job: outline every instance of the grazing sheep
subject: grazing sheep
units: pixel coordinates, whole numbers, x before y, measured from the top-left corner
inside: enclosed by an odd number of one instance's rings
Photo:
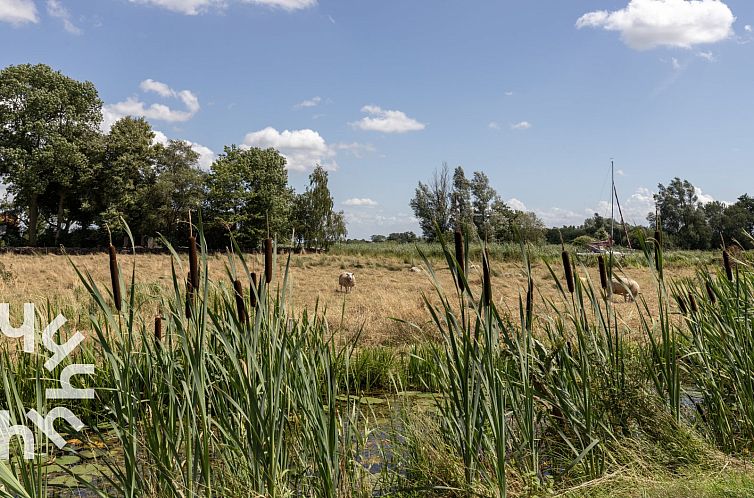
[[[341,292],[345,287],[346,292],[350,292],[351,288],[355,287],[355,278],[353,273],[349,272],[342,272],[339,277],[339,285]]]
[[[624,302],[628,300],[633,301],[640,292],[640,286],[635,280],[624,277],[617,277],[612,280],[612,293],[624,296]]]
[[[421,273],[422,271],[422,269],[418,267],[414,266],[412,266],[409,270],[410,272],[417,273]]]

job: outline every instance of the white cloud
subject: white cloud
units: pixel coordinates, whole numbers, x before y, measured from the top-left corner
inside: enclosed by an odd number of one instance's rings
[[[205,12],[213,7],[221,8],[226,5],[225,0],[130,0],[132,3],[147,4],[163,8],[170,11],[187,15],[197,15]]]
[[[748,32],[752,32],[752,26],[747,24],[747,25],[744,26],[744,30]]]
[[[143,92],[152,92],[167,98],[178,98],[185,106],[187,110],[175,110],[164,104],[158,103],[147,104],[135,97],[129,97],[124,101],[103,106],[103,118],[102,129],[107,132],[115,121],[125,116],[131,116],[144,117],[151,120],[157,120],[169,122],[184,122],[192,118],[200,109],[198,98],[189,90],[175,91],[166,84],[150,79],[141,82],[140,87]]]
[[[615,174],[617,174],[619,176],[625,176],[625,172],[621,169],[617,169],[619,170],[615,170]]]
[[[182,140],[185,142],[199,155],[197,162],[198,168],[204,171],[209,171],[211,164],[213,163],[217,156],[210,148],[188,140]],[[168,145],[169,139],[164,132],[157,130],[153,130],[154,135],[153,143],[158,143],[164,145]]]
[[[350,206],[358,206],[373,207],[378,205],[377,202],[369,198],[351,198],[343,202],[343,205]]]
[[[317,0],[244,0],[245,2],[288,11],[292,11],[306,9],[317,5]]]
[[[298,103],[294,107],[299,109],[302,108],[309,108],[318,106],[322,101],[322,97],[316,96],[312,98]]]
[[[21,25],[27,23],[37,23],[39,20],[35,3],[31,0],[0,0],[0,22],[6,22],[15,25]]]
[[[349,236],[356,237],[368,237],[373,234],[378,233],[389,234],[387,233],[412,231],[418,234],[420,231],[418,220],[412,215],[407,213],[387,213],[381,209],[373,210],[366,210],[362,209],[350,210],[345,210],[345,216],[349,231]]]
[[[511,198],[506,204],[511,208],[518,211],[524,211],[524,212],[528,211],[527,207],[526,206],[523,202],[516,198]]]
[[[387,133],[403,133],[413,131],[423,130],[426,125],[414,119],[407,116],[404,112],[396,110],[384,110],[378,106],[372,105],[367,105],[361,108],[361,112],[368,114],[373,117],[365,117],[351,125],[363,130],[376,131]]]
[[[699,201],[703,204],[707,204],[716,200],[709,194],[704,194],[701,188],[695,186],[694,189]]]
[[[661,46],[689,48],[698,44],[715,43],[733,36],[732,26],[735,18],[729,7],[722,0],[630,0],[625,8],[611,12],[603,10],[590,12],[580,17],[575,24],[577,28],[591,27],[620,32],[622,40],[630,47],[637,50],[646,50]]]
[[[336,154],[335,150],[327,144],[323,137],[316,131],[309,129],[279,131],[272,127],[268,127],[258,131],[249,133],[244,138],[243,145],[248,147],[273,148],[277,149],[287,160],[287,168],[296,171],[306,171],[318,164],[329,170],[337,170],[337,164],[333,159]]]
[[[373,153],[376,151],[375,147],[371,144],[364,144],[356,142],[350,143],[338,143],[333,146],[333,149],[346,151],[356,158],[359,159],[363,158],[365,155]]]
[[[703,59],[707,60],[709,62],[715,62],[716,60],[715,56],[714,55],[711,51],[706,51],[708,52],[698,52],[697,55],[698,56]]]
[[[682,67],[678,59],[674,57],[671,58],[671,63],[674,70],[677,71],[681,69]]]
[[[82,33],[81,29],[74,24],[71,20],[70,12],[61,4],[59,0],[47,0],[47,13],[52,17],[58,18],[62,20],[64,28],[67,32],[76,35],[78,35]]]
[[[511,128],[515,130],[524,130],[529,129],[533,126],[527,121],[521,121],[521,122],[514,124],[511,125]]]
[[[505,94],[507,96],[513,96],[514,94],[514,92],[512,91],[506,91]]]
[[[500,124],[494,121],[490,121],[492,122],[488,123],[488,128],[496,130],[499,130],[500,128]]]

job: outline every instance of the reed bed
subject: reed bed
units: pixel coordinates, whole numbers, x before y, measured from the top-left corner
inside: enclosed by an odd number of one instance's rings
[[[266,240],[264,274],[257,276],[236,246],[228,256],[224,278],[210,280],[206,247],[199,229],[187,270],[173,251],[170,294],[158,293],[150,303],[140,299],[134,266],[129,278],[112,255],[110,288],[102,288],[86,270],[75,268],[93,303],[88,318],[95,337],[76,352],[71,362],[96,364],[95,374],[77,380],[77,387],[96,387],[96,399],[65,402],[89,427],[73,437],[118,450],[118,456],[101,455],[104,468],[94,480],[76,475],[78,486],[97,496],[209,497],[214,496],[528,496],[605,489],[654,476],[738,466],[750,451],[754,437],[754,335],[751,331],[754,274],[745,259],[718,254],[719,268],[715,273],[700,269],[694,277],[666,282],[660,235],[642,245],[643,265],[653,272],[659,306],[651,306],[640,295],[632,305],[641,319],[641,330],[627,331],[616,312],[608,282],[623,270],[609,258],[594,259],[600,274],[594,285],[585,266],[566,247],[545,258],[529,245],[516,246],[527,279],[515,313],[499,309],[494,293],[494,247],[477,246],[458,233],[451,247],[440,244],[441,263],[421,246],[415,254],[433,283],[433,292],[421,295],[437,340],[401,347],[359,347],[359,333],[351,341],[336,340],[320,306],[296,312],[290,302],[289,261],[276,279],[274,241]],[[10,412],[11,423],[23,423],[25,409],[49,410],[42,394],[57,376],[43,370],[43,359],[6,347],[0,352],[2,407]],[[42,454],[65,455],[40,440],[35,460],[24,461],[16,443],[9,461],[0,463],[1,496],[49,496],[48,474],[56,464]],[[408,391],[425,391],[432,407],[409,402]],[[470,282],[469,269],[475,260],[481,265],[481,290]],[[534,261],[544,261],[549,274],[547,284],[531,270]],[[454,285],[444,288],[436,267],[449,268]],[[45,324],[55,313],[50,305],[38,321]],[[554,282],[557,292],[542,292]]]

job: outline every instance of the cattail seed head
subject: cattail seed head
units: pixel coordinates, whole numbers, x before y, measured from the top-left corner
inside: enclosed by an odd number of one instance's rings
[[[162,317],[158,315],[155,317],[154,324],[154,332],[156,343],[157,341],[158,345],[162,338]]]
[[[606,267],[604,257],[603,255],[598,255],[598,263],[600,279],[600,284],[602,289],[607,289],[608,284]]]
[[[461,230],[456,230],[454,233],[455,257],[457,262],[461,269],[465,270],[465,256],[463,236]]]
[[[534,290],[534,286],[533,279],[529,278],[528,287],[526,297],[526,306],[525,313],[526,325],[527,331],[531,329],[533,310]]]
[[[659,273],[662,271],[662,247],[661,230],[655,230],[654,235],[654,244],[655,250],[654,254],[656,271]]]
[[[697,304],[694,296],[690,291],[688,294],[689,304],[689,306],[692,312],[692,313],[696,313],[698,310]]]
[[[727,279],[732,282],[733,280],[732,262],[728,251],[723,249],[723,261]]]
[[[257,276],[256,272],[251,272],[250,275],[251,284],[250,295],[250,306],[255,309],[257,305],[257,294],[258,290],[257,283]]]
[[[272,239],[268,238],[265,241],[265,281],[268,285],[271,282],[273,274],[273,248]]]
[[[491,274],[488,254],[486,248],[483,252],[483,302],[485,306],[489,306],[492,300],[491,279]]]
[[[195,237],[191,235],[188,240],[189,244],[189,278],[194,289],[199,289],[199,268],[198,257],[197,242]]]
[[[574,285],[573,270],[571,265],[569,253],[565,249],[562,253],[562,258],[564,269],[567,286],[569,293],[574,293]]]
[[[688,311],[687,308],[685,301],[682,296],[676,296],[676,300],[682,314],[686,315]]]
[[[113,297],[116,310],[120,312],[122,308],[122,299],[118,265],[117,262],[117,250],[113,244],[109,244],[109,266],[111,278]]]
[[[708,297],[710,303],[714,305],[716,302],[716,296],[711,284],[708,280],[707,282],[706,280],[705,285]]]
[[[238,316],[239,322],[243,324],[248,323],[248,316],[246,310],[243,294],[243,287],[241,281],[237,278],[233,283],[234,288],[235,292],[235,297]]]

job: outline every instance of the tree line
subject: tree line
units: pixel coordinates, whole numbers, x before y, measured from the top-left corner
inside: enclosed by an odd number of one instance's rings
[[[6,244],[94,246],[104,244],[112,232],[114,238],[125,236],[123,219],[133,233],[136,243],[144,245],[148,238],[161,234],[171,241],[183,240],[188,229],[188,212],[200,212],[208,245],[216,247],[228,246],[230,231],[243,247],[256,247],[268,234],[286,241],[294,233],[296,243],[322,247],[346,237],[347,231],[343,212],[336,212],[328,184],[328,172],[317,164],[309,178],[309,184],[303,193],[296,193],[289,184],[285,158],[277,150],[227,146],[206,172],[197,167],[199,156],[186,141],[170,140],[165,144],[157,143],[151,125],[143,118],[127,116],[115,122],[107,133],[101,131],[102,102],[93,83],[76,81],[44,64],[8,66],[0,72],[0,177],[7,190],[0,221],[3,229],[2,242]]]

